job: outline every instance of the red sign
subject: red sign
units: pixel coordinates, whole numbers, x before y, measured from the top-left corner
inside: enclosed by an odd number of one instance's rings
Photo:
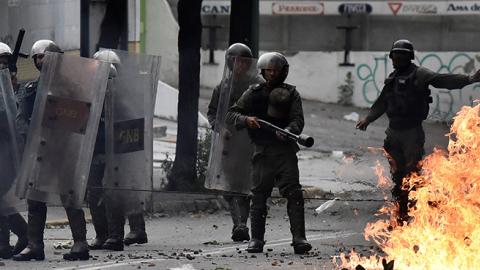
[[[398,12],[402,6],[402,3],[396,2],[389,2],[388,4],[393,14],[393,15],[397,15]]]

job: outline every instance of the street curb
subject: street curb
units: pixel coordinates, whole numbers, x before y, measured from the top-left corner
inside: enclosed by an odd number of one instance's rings
[[[46,227],[55,227],[69,225],[69,222],[67,218],[62,219],[48,220],[46,222]],[[85,218],[87,223],[91,223],[92,219],[90,216],[86,216]]]

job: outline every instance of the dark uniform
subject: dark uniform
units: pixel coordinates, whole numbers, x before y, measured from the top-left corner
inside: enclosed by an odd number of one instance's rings
[[[27,199],[28,211],[28,229],[27,233],[28,239],[28,245],[23,251],[13,257],[14,260],[21,261],[28,261],[32,259],[37,260],[45,260],[43,238],[46,221],[47,209],[45,202]],[[78,260],[76,259],[89,260],[88,246],[86,242],[86,223],[83,209],[67,207],[65,208],[71,229],[74,245],[69,253],[64,255],[64,259],[71,260]],[[17,126],[25,142],[26,140],[28,128],[32,115],[37,91],[38,79],[36,81],[27,83],[25,87],[25,92],[19,95],[19,104],[17,116]],[[40,40],[35,43],[32,48],[32,57],[38,54],[43,54],[47,51],[59,52],[60,50],[56,44],[48,40]]]
[[[27,224],[23,217],[16,211],[12,211],[12,213],[4,216],[0,216],[0,258],[7,259],[20,252],[26,247],[27,243]],[[5,44],[0,42],[0,58],[2,58],[2,61],[0,61],[0,69],[6,68],[8,63],[8,59],[12,54],[11,49]],[[17,242],[13,249],[10,245],[10,231],[12,231],[18,238]],[[12,82],[13,84],[16,78],[12,75]],[[2,203],[1,198],[4,194],[0,195],[0,203]]]
[[[249,135],[254,144],[254,153],[252,158],[253,170],[253,178],[251,214],[251,239],[247,252],[262,252],[264,243],[264,237],[267,212],[266,202],[271,193],[274,186],[278,187],[282,196],[288,199],[287,207],[293,239],[294,253],[304,253],[310,250],[311,246],[306,241],[305,233],[304,204],[302,189],[299,180],[298,160],[296,154],[300,150],[295,141],[279,139],[277,135],[269,130],[258,128],[254,129],[248,128]],[[247,127],[246,121],[248,116],[253,116],[271,123],[295,134],[300,134],[304,126],[304,119],[301,98],[295,86],[283,83],[286,73],[281,81],[272,84],[264,75],[267,82],[250,87],[240,98],[235,105],[231,107],[227,116],[227,121],[239,128]],[[272,93],[274,88],[288,93],[288,103],[283,105],[285,109],[284,118],[272,117]],[[282,55],[275,53],[267,53],[260,57],[258,63],[263,75],[262,58],[279,57],[284,61],[283,68],[287,67],[288,74],[288,64]]]
[[[216,123],[220,97],[222,91],[230,91],[230,98],[228,107],[232,106],[240,97],[251,84],[261,82],[262,78],[256,77],[252,78],[245,70],[245,73],[235,77],[235,81],[231,82],[233,75],[225,78],[213,89],[212,97],[208,106],[207,118],[213,130],[217,130]],[[222,197],[228,202],[233,223],[232,236],[232,241],[238,241],[251,240],[248,231],[247,222],[250,211],[250,198],[245,194],[237,194],[231,193]],[[248,146],[243,147],[242,151],[234,150],[239,148],[230,146],[230,151],[237,156],[232,158],[229,162],[224,159],[224,173],[229,179],[229,181],[243,181],[237,185],[241,186],[246,183],[245,176],[240,173],[235,167],[235,162],[242,161],[247,161],[250,157],[249,151],[245,151]],[[228,69],[233,69],[234,58],[238,57],[253,58],[252,53],[248,47],[241,43],[235,43],[230,46],[225,54],[225,59]],[[228,144],[242,143],[242,136],[236,133],[238,140],[229,140]],[[228,89],[230,85],[233,89]],[[234,134],[235,130],[230,133]]]
[[[372,106],[367,117],[356,126],[364,130],[368,124],[374,121],[386,112],[389,120],[389,125],[386,131],[386,138],[384,142],[384,149],[389,155],[389,162],[394,186],[392,194],[399,204],[399,212],[398,221],[402,222],[408,219],[408,190],[402,188],[402,181],[404,177],[413,172],[419,172],[418,163],[424,155],[425,134],[421,123],[428,117],[429,105],[432,101],[429,85],[439,88],[454,89],[459,89],[473,82],[468,75],[454,74],[440,74],[423,67],[418,66],[408,61],[405,65],[391,73],[386,80],[380,95]],[[413,59],[413,45],[405,40],[400,40],[394,43],[390,56],[392,59],[392,53],[398,51],[411,54],[410,59]]]
[[[135,243],[144,243],[148,242],[146,234],[145,225],[143,214],[134,214],[128,215],[129,224],[131,232],[124,238],[124,231],[125,219],[123,211],[119,213],[119,209],[112,203],[110,203],[103,189],[103,180],[105,169],[105,122],[104,113],[103,111],[100,121],[89,175],[87,197],[87,201],[92,217],[92,221],[96,234],[96,238],[90,245],[91,249],[123,250],[123,244],[129,245]],[[110,240],[110,244],[105,245],[107,239],[115,239],[114,243]]]
[[[124,244],[128,245],[136,243],[140,244],[149,242],[146,234],[144,217],[142,213],[137,213],[128,215],[129,224],[131,232],[124,238],[125,213],[121,208],[116,205],[115,201],[110,200],[103,190],[103,180],[106,166],[105,159],[106,140],[105,127],[105,111],[102,109],[102,114],[100,119],[90,171],[88,183],[87,200],[92,217],[92,221],[96,234],[96,238],[90,245],[90,249],[103,249],[119,251],[124,249]],[[111,85],[111,79],[115,77],[117,72],[115,65],[120,63],[120,60],[114,52],[107,50],[95,53],[94,58],[102,61],[112,62],[108,85]],[[106,99],[111,97],[110,87],[107,87]]]

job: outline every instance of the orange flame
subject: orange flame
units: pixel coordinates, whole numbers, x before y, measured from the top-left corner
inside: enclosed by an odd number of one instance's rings
[[[450,270],[461,269],[480,269],[480,263],[480,180],[480,104],[473,107],[463,107],[454,119],[449,135],[448,153],[437,149],[422,161],[422,171],[418,174],[414,174],[404,179],[403,187],[417,187],[409,193],[409,199],[416,202],[414,207],[409,208],[409,214],[413,219],[399,227],[395,222],[397,207],[394,203],[388,203],[380,210],[379,214],[390,214],[390,219],[367,224],[364,233],[366,239],[375,242],[382,250],[384,254],[378,254],[368,257],[363,257],[353,252],[348,255],[342,254],[334,259],[335,265],[340,268],[354,269],[359,263],[366,269],[383,269],[381,259],[395,260],[395,270],[412,269],[431,270],[446,269]]]

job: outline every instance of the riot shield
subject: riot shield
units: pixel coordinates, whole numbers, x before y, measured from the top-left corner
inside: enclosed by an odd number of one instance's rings
[[[233,105],[248,88],[249,86],[260,82],[256,65],[257,60],[251,58],[235,57],[233,61],[227,61],[223,78],[221,82],[217,110],[215,125],[212,136],[212,139],[207,176],[205,183],[205,187],[209,189],[248,194],[251,187],[251,159],[253,151],[253,146],[249,137],[246,129],[238,130],[225,122],[228,109]]]
[[[34,200],[49,202],[53,198],[60,196],[65,206],[80,207],[84,199],[91,160],[97,131],[103,104],[110,65],[104,62],[91,59],[54,53],[47,53],[41,72],[37,93],[18,180],[17,195]]]
[[[144,211],[147,196],[153,188],[152,178],[153,172],[153,122],[154,104],[156,93],[160,63],[160,56],[155,56],[129,53],[125,51],[113,50],[120,59],[120,63],[116,64],[117,74],[109,84],[110,97],[105,100],[106,152],[106,168],[103,184],[108,197],[116,207],[122,208],[125,214],[138,213]]]
[[[10,77],[10,73],[8,69],[2,69],[0,72],[0,154],[0,216],[8,215],[17,212],[17,209],[23,205],[23,201],[14,195],[15,185],[15,179],[20,166],[21,154],[21,141],[15,125],[16,109],[16,103],[13,89]]]

